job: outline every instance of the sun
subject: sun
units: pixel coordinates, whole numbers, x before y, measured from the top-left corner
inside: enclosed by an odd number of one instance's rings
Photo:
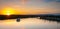
[[[3,16],[4,15],[8,15],[15,14],[15,12],[13,8],[7,7],[9,8],[4,8],[2,11]]]

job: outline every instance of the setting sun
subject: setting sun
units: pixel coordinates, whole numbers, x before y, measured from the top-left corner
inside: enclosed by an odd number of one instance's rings
[[[2,11],[3,15],[10,15],[15,13],[14,9],[12,8],[4,8]]]

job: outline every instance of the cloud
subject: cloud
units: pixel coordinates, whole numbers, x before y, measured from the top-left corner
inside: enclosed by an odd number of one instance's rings
[[[42,0],[45,2],[60,2],[60,0]]]
[[[42,0],[45,2],[50,2],[55,0]]]
[[[60,2],[60,0],[56,0],[56,2]]]
[[[42,10],[42,13],[47,12],[46,10],[49,10],[47,11],[53,13],[57,12],[58,14],[60,11],[60,2],[59,4],[60,0],[26,0],[28,1],[24,4],[26,5],[23,5],[21,0],[7,0],[9,1],[5,0],[0,0],[0,8],[9,7],[15,8],[15,9],[20,12],[24,12],[28,13],[26,12],[31,13],[33,12],[34,13],[41,13]],[[1,8],[1,10],[2,10],[2,9]],[[38,9],[39,9],[39,10],[38,11]],[[30,12],[30,11],[31,11],[32,12]],[[52,11],[53,12],[51,12],[51,11]]]

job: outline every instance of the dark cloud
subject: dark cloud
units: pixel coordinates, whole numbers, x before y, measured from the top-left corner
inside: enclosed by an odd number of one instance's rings
[[[42,1],[48,2],[55,1],[53,0],[44,0]]]
[[[60,2],[60,0],[42,0],[45,2]]]
[[[56,0],[56,2],[60,2],[60,0]]]

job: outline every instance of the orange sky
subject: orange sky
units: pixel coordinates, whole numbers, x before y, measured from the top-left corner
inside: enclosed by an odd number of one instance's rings
[[[6,13],[15,14],[46,14],[50,13],[48,14],[52,13],[56,13],[57,10],[52,10],[49,8],[40,8],[39,10],[39,8],[35,10],[34,8],[21,8],[23,7],[19,8],[21,7],[14,8],[10,7],[7,7],[3,8],[0,12],[0,14],[8,14]],[[11,12],[8,12],[9,11]]]
[[[12,9],[9,11],[14,11],[9,13],[17,14],[46,14],[59,13],[60,12],[59,8],[60,4],[56,2],[51,2],[47,3],[43,1],[39,0],[41,1],[35,0],[18,0],[14,1],[16,0],[13,0],[9,1],[11,0],[6,1],[2,0],[4,1],[1,0],[1,1],[0,5],[1,3],[0,7],[1,5],[0,10],[0,14],[2,14],[4,13],[2,12],[7,13],[3,11],[6,11],[9,7],[10,8]],[[5,9],[6,7],[7,9]],[[13,13],[13,12],[14,12],[15,13]]]

